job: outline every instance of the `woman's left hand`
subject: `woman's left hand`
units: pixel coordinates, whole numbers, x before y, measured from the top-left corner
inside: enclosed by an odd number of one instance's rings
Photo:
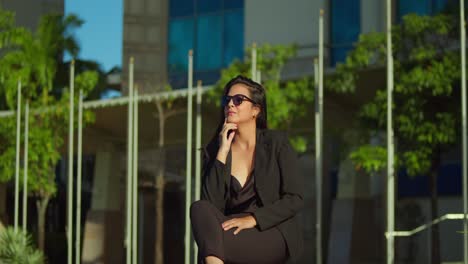
[[[257,223],[256,222],[255,218],[251,215],[247,216],[238,218],[233,218],[226,221],[222,223],[222,228],[226,231],[234,227],[238,228],[234,231],[234,235],[238,234],[241,230],[255,227]]]

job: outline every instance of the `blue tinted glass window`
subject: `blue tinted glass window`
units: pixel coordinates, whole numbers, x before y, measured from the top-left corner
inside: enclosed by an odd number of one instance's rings
[[[197,48],[195,56],[196,56],[196,70],[206,70],[217,69],[221,67],[222,63],[222,15],[204,15],[202,16],[198,16],[197,23]]]
[[[446,7],[448,3],[448,0],[431,0],[433,1],[433,5],[432,12],[434,14],[438,13],[444,10]]]
[[[200,13],[205,13],[221,11],[222,9],[222,0],[197,0],[197,12]]]
[[[398,5],[398,10],[399,18],[403,17],[403,16],[411,13],[415,13],[419,15],[426,15],[430,14],[431,0],[399,0]]]
[[[168,46],[169,52],[168,56],[169,68],[168,70],[172,72],[175,71],[186,71],[188,63],[188,50],[193,49],[194,39],[194,21],[191,17],[190,19],[172,19],[169,24],[169,37]]]
[[[240,9],[244,7],[244,0],[224,0],[224,9]]]
[[[203,81],[203,85],[210,85],[216,83],[220,78],[220,70],[216,69],[218,70],[204,71],[196,71],[194,74],[194,80],[201,80]]]
[[[176,17],[193,16],[194,12],[194,0],[169,0],[169,14],[171,18]]]
[[[352,50],[352,46],[348,46],[344,47],[333,47],[331,51],[332,51],[332,55],[331,60],[332,65],[336,65],[337,62],[344,62],[346,59],[347,53]]]
[[[243,10],[238,10],[234,11],[230,11],[225,13],[224,22],[224,58],[223,66],[228,66],[235,58],[242,59],[244,52],[244,14]]]
[[[331,61],[332,65],[336,65],[336,62],[343,61],[346,56],[347,51],[351,49],[353,44],[358,38],[360,31],[360,0],[332,0],[331,5],[331,25],[332,29],[331,36],[332,43],[331,56]]]

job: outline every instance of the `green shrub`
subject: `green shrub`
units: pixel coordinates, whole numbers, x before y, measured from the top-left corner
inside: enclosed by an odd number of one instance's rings
[[[41,264],[45,263],[45,259],[44,254],[40,251],[36,249],[32,242],[31,236],[27,233],[20,230],[19,229],[16,233],[13,228],[9,227],[0,232],[0,264]]]

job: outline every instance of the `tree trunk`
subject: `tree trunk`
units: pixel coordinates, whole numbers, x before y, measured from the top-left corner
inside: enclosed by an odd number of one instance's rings
[[[430,183],[429,185],[431,197],[431,220],[438,218],[438,204],[437,181],[437,173],[440,162],[440,155],[436,154],[437,157],[433,160],[430,175]],[[440,257],[439,224],[434,224],[431,229],[431,264],[440,264]]]
[[[156,180],[156,204],[155,208],[156,222],[156,228],[155,263],[158,264],[164,264],[164,196],[165,182],[164,178],[165,164],[164,139],[165,118],[164,111],[160,101],[156,103],[158,109],[159,121],[159,155],[159,159],[158,170]]]
[[[5,229],[5,225],[8,225],[8,220],[6,209],[6,199],[7,191],[6,184],[4,183],[0,183],[0,232],[1,232]]]
[[[36,203],[38,214],[38,248],[42,251],[44,252],[45,244],[45,228],[46,212],[49,200],[50,200],[50,196],[46,195],[48,196],[42,197],[41,197]]]
[[[157,224],[156,231],[156,260],[156,264],[164,264],[164,254],[163,256],[164,248],[164,188],[164,182],[163,167],[160,167],[158,173],[156,187],[157,185],[156,196],[156,220]]]

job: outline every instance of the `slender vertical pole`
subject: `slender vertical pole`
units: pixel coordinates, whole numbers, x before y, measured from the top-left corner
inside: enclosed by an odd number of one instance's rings
[[[190,264],[190,235],[191,233],[189,217],[190,212],[189,211],[191,203],[191,191],[192,187],[191,178],[192,167],[191,169],[192,151],[192,97],[193,75],[193,51],[190,49],[188,59],[189,59],[188,80],[187,109],[188,107],[187,116],[187,140],[186,151],[187,149],[186,158],[186,188],[185,221],[185,264]]]
[[[257,70],[256,81],[257,83],[261,83],[261,71],[259,70]]]
[[[23,228],[23,232],[27,231],[27,209],[28,200],[27,202],[28,196],[28,185],[27,187],[28,179],[28,151],[29,125],[29,103],[30,102],[26,101],[25,110],[25,132],[24,159],[24,163],[23,190],[23,222],[22,224]]]
[[[252,58],[251,73],[252,80],[254,81],[258,80],[256,79],[257,75],[257,48],[256,43],[253,43],[252,48],[251,54]]]
[[[15,189],[14,212],[14,229],[16,233],[18,229],[19,215],[19,179],[20,157],[20,150],[21,118],[21,95],[22,97],[21,90],[21,80],[18,81],[17,98],[17,111],[16,115],[17,119],[16,126],[16,151],[15,174]]]
[[[132,264],[138,264],[138,253],[137,249],[138,243],[137,244],[138,234],[138,90],[135,86],[134,97],[134,104],[133,109],[134,115],[134,119],[133,130],[134,128],[133,137],[133,200],[132,213],[133,217],[132,224],[133,229],[132,232],[132,255],[133,259]]]
[[[321,145],[320,147],[322,155],[323,139],[323,101],[321,101],[323,98],[323,91],[324,83],[323,85],[324,73],[324,10],[322,9],[320,10],[319,25],[319,100],[319,106],[321,130],[320,132],[321,140]]]
[[[197,83],[196,98],[197,109],[196,114],[196,157],[195,155],[196,160],[195,167],[196,165],[195,174],[195,200],[200,200],[201,178],[201,155],[203,152],[199,149],[201,149],[202,123],[202,115],[201,111],[202,97],[202,82],[200,79]],[[197,257],[198,247],[196,243],[194,243],[194,248],[193,263],[197,263]]]
[[[318,100],[319,137],[319,141],[318,148],[319,152],[318,159],[318,168],[319,172],[318,177],[318,185],[317,210],[318,214],[317,219],[318,220],[317,224],[319,225],[317,228],[319,233],[318,234],[317,242],[318,242],[320,247],[317,258],[318,263],[322,263],[322,253],[323,249],[322,242],[322,188],[323,166],[323,114],[323,92],[324,86],[323,82],[324,76],[324,11],[325,10],[321,9],[319,19],[319,50],[318,73]]]
[[[127,198],[126,232],[125,247],[126,245],[126,263],[130,264],[132,259],[132,220],[131,213],[132,215],[132,172],[133,174],[132,165],[132,156],[133,126],[133,74],[134,58],[131,56],[129,66],[129,79],[128,102],[128,125],[127,129],[128,133],[127,142]]]
[[[316,264],[322,264],[322,234],[321,229],[322,211],[321,206],[322,208],[322,174],[321,151],[321,132],[319,94],[319,68],[318,61],[316,58],[314,61],[314,68],[315,90],[315,146],[316,144],[315,153],[315,160],[316,182]]]
[[[393,100],[392,96],[393,90],[393,65],[392,42],[391,28],[392,24],[391,19],[392,9],[391,0],[387,0],[386,13],[387,53],[387,237],[387,264],[391,264],[394,263],[394,209],[395,196],[394,198],[395,191],[394,164],[394,154],[393,131],[392,110]]]
[[[202,118],[201,112],[202,94],[202,82],[200,79],[197,83],[196,96],[196,102],[197,106],[196,111],[196,146],[195,146],[197,153],[195,157],[195,167],[196,165],[195,172],[195,200],[199,200],[200,198],[201,178],[201,156],[199,152],[198,152],[201,147],[201,136],[202,128],[201,124]]]
[[[68,169],[68,213],[67,218],[68,220],[67,225],[67,229],[68,255],[68,264],[72,264],[73,260],[72,259],[72,244],[73,240],[72,239],[73,221],[72,217],[73,213],[73,151],[73,143],[74,111],[74,80],[75,62],[76,61],[72,60],[70,66],[70,83],[69,120],[69,138]]]
[[[76,210],[75,247],[75,264],[81,263],[81,202],[82,180],[82,132],[83,128],[82,124],[83,120],[83,92],[81,89],[79,94],[78,115],[78,122],[77,151],[77,187]]]
[[[463,221],[464,231],[464,264],[468,264],[468,220],[467,216],[468,212],[468,194],[467,187],[468,181],[467,160],[468,156],[467,155],[467,127],[466,104],[466,27],[464,9],[464,0],[460,0],[460,22],[461,44],[461,70],[462,106],[462,157],[463,165],[462,163],[463,177],[463,211],[465,216]]]

